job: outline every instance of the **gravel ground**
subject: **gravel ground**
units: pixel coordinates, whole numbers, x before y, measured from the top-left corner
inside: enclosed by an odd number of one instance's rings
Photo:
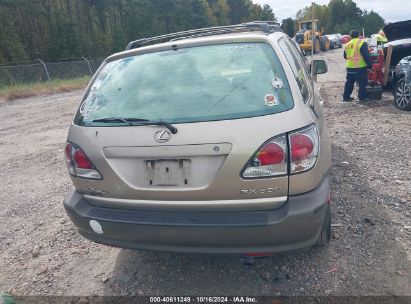
[[[366,105],[340,102],[344,78],[344,67],[340,49],[323,54],[328,61],[330,72],[319,78],[326,116],[333,144],[332,190],[333,194],[333,239],[326,248],[314,248],[309,251],[258,259],[253,266],[244,265],[237,257],[177,254],[123,250],[92,243],[79,236],[63,210],[62,199],[72,186],[67,175],[62,151],[70,122],[81,95],[78,91],[69,93],[24,99],[0,105],[0,233],[0,291],[21,295],[71,295],[78,296],[103,295],[300,295],[411,295],[410,266],[411,258],[410,235],[411,169],[411,113],[399,111],[392,105],[392,95],[386,91],[383,100]]]

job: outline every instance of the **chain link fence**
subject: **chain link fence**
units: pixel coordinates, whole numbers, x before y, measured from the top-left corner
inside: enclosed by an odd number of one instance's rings
[[[84,58],[80,60],[57,62],[44,62],[40,60],[35,63],[16,65],[0,65],[0,87],[9,86],[17,84],[27,83],[59,79],[73,79],[93,75],[96,71],[103,61],[103,59],[88,59]]]

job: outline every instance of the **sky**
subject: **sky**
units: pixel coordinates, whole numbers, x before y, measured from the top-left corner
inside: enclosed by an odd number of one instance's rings
[[[354,0],[354,1],[360,9],[370,11],[372,10],[376,12],[384,18],[386,22],[393,22],[411,19],[411,0]],[[298,10],[310,5],[313,2],[320,4],[328,4],[329,0],[318,0],[314,1],[300,0],[290,0],[286,1],[282,0],[253,0],[253,2],[261,4],[268,4],[272,7],[273,11],[279,22],[289,17],[294,18]]]

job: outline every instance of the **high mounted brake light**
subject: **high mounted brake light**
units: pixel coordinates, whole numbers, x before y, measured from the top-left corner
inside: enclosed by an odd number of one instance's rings
[[[81,148],[71,143],[67,143],[65,149],[66,164],[70,175],[83,178],[94,179],[100,180],[102,177],[100,173],[96,169],[92,162],[88,158],[85,153],[81,149]]]

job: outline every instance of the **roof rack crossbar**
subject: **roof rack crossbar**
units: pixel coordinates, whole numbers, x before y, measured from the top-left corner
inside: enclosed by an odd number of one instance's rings
[[[208,36],[217,34],[224,34],[228,33],[233,32],[233,30],[225,29],[221,30],[216,30],[204,32],[189,35],[185,36],[177,37],[169,40],[170,42],[172,41],[176,41],[190,38],[194,38]]]
[[[222,26],[206,28],[184,31],[162,35],[149,38],[144,38],[132,41],[127,45],[126,50],[129,50],[147,45],[153,42],[158,42],[162,40],[167,40],[172,41],[184,39],[189,38],[198,37],[216,34],[223,34],[233,32],[239,32],[247,30],[253,31],[258,30],[263,32],[267,34],[273,32],[274,30],[268,23],[260,22],[250,22],[241,24],[226,26]]]

